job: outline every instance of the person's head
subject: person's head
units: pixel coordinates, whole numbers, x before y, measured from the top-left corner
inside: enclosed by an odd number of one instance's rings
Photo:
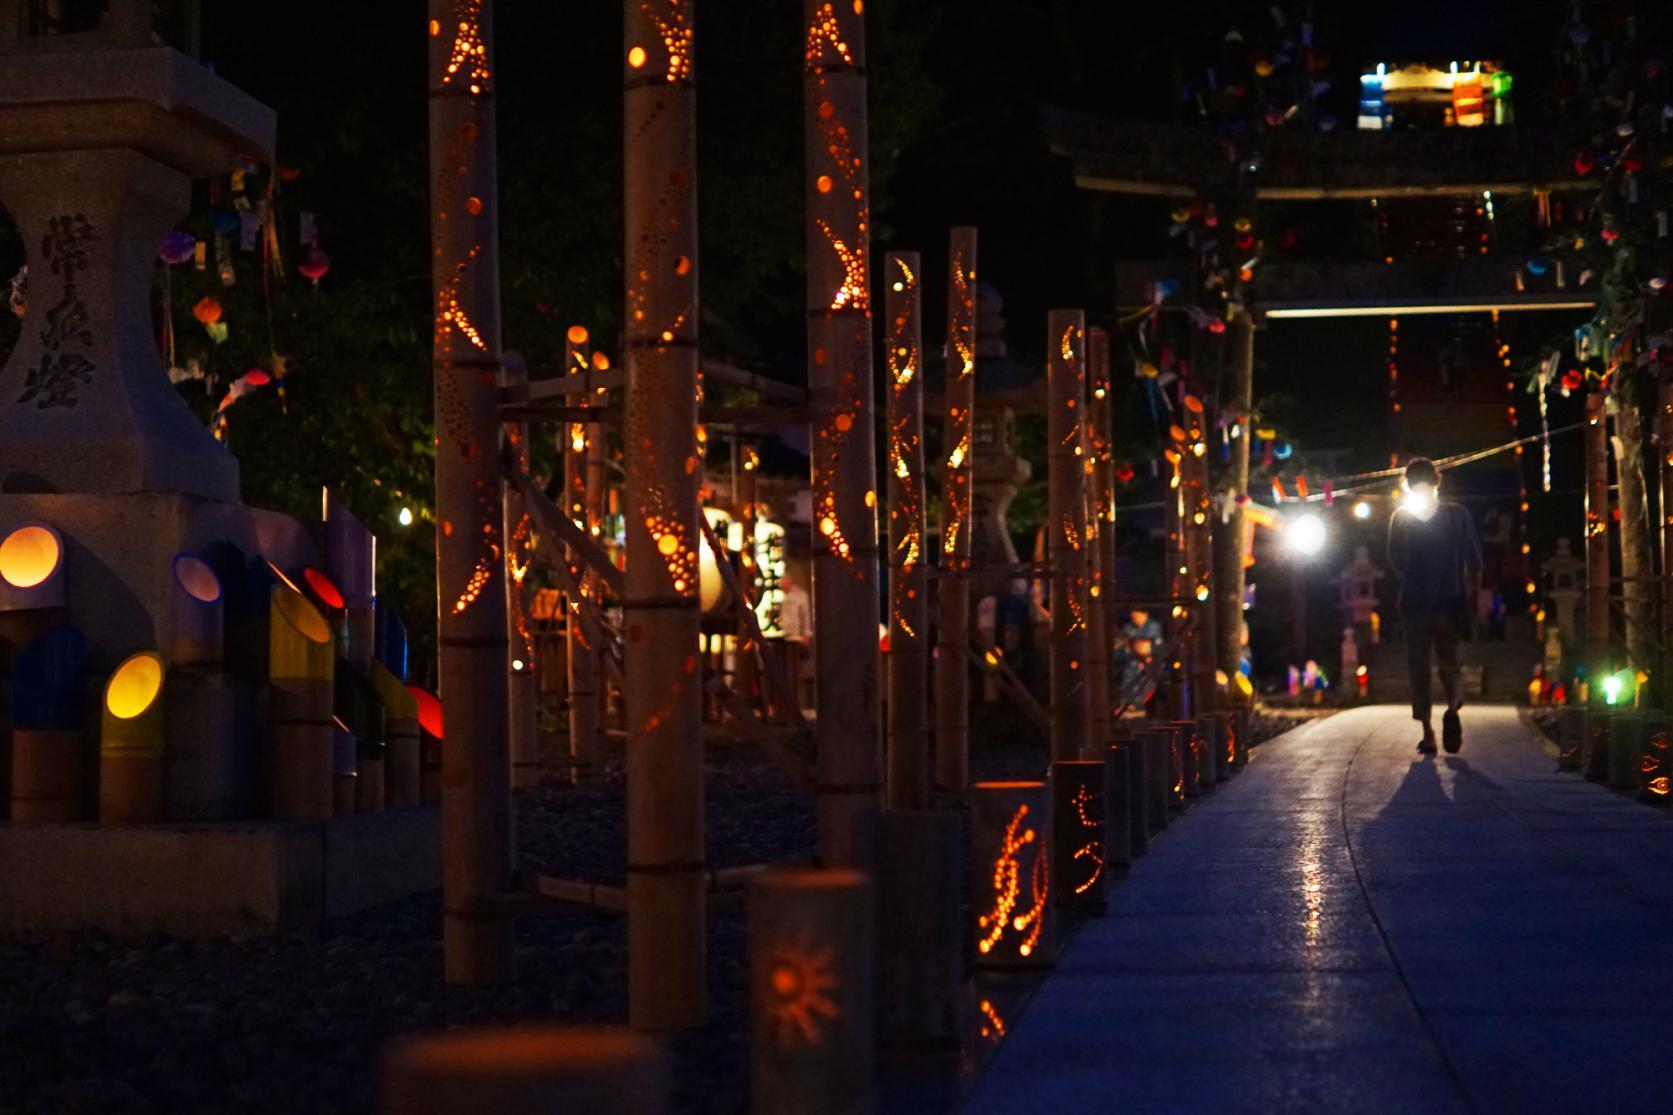
[[[1435,464],[1428,458],[1419,457],[1411,460],[1405,468],[1405,482],[1408,489],[1414,489],[1420,485],[1426,485],[1437,490],[1440,483],[1440,473]]]

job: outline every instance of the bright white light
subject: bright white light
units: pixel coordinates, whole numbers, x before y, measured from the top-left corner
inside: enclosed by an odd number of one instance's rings
[[[1360,500],[1355,503],[1353,507],[1353,514],[1354,518],[1362,520],[1370,518],[1372,513],[1372,508],[1368,501]]]
[[[399,511],[397,516],[399,525],[403,527],[411,526],[414,520],[414,516],[412,510],[407,507],[402,507]]]
[[[1285,522],[1283,537],[1288,548],[1300,556],[1308,557],[1318,554],[1325,546],[1327,535],[1325,523],[1318,514],[1308,512],[1290,518]]]
[[[1433,485],[1419,484],[1406,489],[1401,505],[1402,511],[1423,520],[1427,520],[1434,514],[1436,507],[1436,490]]]

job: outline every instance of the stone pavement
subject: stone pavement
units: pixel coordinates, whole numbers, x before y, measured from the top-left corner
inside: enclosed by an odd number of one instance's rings
[[[1673,1112],[1673,817],[1556,770],[1553,757],[1511,707],[1467,707],[1463,753],[1423,759],[1407,709],[1380,705],[1348,711],[1297,729],[1258,748],[1249,767],[1169,827],[1112,893],[1109,916],[1084,925],[1020,1018],[967,1103],[969,1112]]]

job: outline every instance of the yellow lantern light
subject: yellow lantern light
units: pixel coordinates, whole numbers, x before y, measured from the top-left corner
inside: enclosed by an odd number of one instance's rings
[[[167,667],[159,653],[147,651],[129,657],[113,672],[104,690],[100,741],[99,820],[109,823],[129,823],[163,820],[165,799],[165,728],[163,692]]]
[[[271,813],[274,819],[317,821],[331,818],[333,810],[333,720],[335,661],[331,628],[318,610],[293,587],[275,583],[270,594],[269,701],[270,746],[268,780]]]
[[[16,611],[63,607],[65,603],[64,549],[61,537],[53,528],[44,524],[30,523],[13,529],[0,540],[0,611]]]

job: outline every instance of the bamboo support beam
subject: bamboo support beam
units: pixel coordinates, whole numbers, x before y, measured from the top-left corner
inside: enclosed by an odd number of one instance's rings
[[[757,536],[761,517],[759,503],[759,453],[752,443],[734,441],[733,483],[735,511],[739,519],[744,544],[737,572],[739,608],[748,610],[756,620],[755,607],[759,560]],[[734,685],[738,693],[752,710],[761,707],[757,693],[760,671],[757,655],[769,653],[757,623],[753,625],[741,617],[735,646]]]
[[[501,499],[504,429],[500,416],[500,331],[492,0],[430,0],[429,107],[434,300],[437,550],[440,694],[452,723],[443,755],[443,835],[444,972],[449,983],[494,984],[514,978],[513,922],[485,908],[484,898],[508,890],[513,864],[510,755],[508,743],[507,613],[503,511]]]
[[[1585,503],[1585,557],[1587,569],[1586,594],[1586,652],[1592,679],[1600,679],[1607,664],[1610,636],[1609,590],[1610,564],[1609,544],[1608,447],[1606,414],[1608,398],[1602,391],[1595,391],[1586,398],[1584,435]],[[1594,683],[1590,688],[1591,704],[1602,704],[1601,685]]]
[[[599,577],[586,569],[583,556],[573,548],[568,548],[567,561],[579,570],[574,596],[565,595],[569,605],[566,623],[566,696],[569,757],[574,760],[576,777],[597,768],[599,753],[599,654],[597,644],[588,639],[581,612],[598,593]],[[594,442],[602,437],[602,426],[580,420],[562,425],[558,439],[563,467],[563,515],[590,536],[595,536],[600,523],[593,510],[602,506],[601,493],[594,493],[591,486],[603,483],[602,470],[593,469]],[[571,325],[566,338],[565,378],[578,384],[590,381],[592,366],[587,329]],[[596,393],[588,392],[583,397],[596,397]]]
[[[1164,578],[1174,603],[1170,611],[1168,647],[1161,685],[1165,687],[1171,711],[1176,715],[1188,715],[1194,706],[1194,697],[1188,676],[1180,665],[1189,648],[1184,636],[1192,611],[1188,603],[1191,595],[1188,580],[1189,571],[1183,531],[1184,507],[1183,459],[1178,444],[1184,440],[1184,431],[1175,425],[1171,431],[1175,444],[1163,452],[1168,470],[1169,490],[1165,497]]]
[[[973,227],[955,227],[950,231],[945,390],[946,414],[942,435],[943,461],[940,575],[936,585],[939,619],[935,665],[936,719],[935,787],[944,794],[962,794],[968,784],[969,716],[969,667],[966,661],[969,630],[975,371],[977,232]]]
[[[1087,747],[1089,727],[1090,695],[1087,638],[1087,573],[1086,472],[1083,459],[1082,428],[1085,413],[1084,316],[1079,310],[1055,310],[1050,313],[1047,343],[1047,447],[1049,499],[1048,549],[1053,573],[1051,603],[1051,754],[1055,761],[1079,760]]]
[[[1243,502],[1233,502],[1214,531],[1215,582],[1214,586],[1215,634],[1217,642],[1217,667],[1235,684],[1241,667],[1245,623],[1243,606],[1246,578],[1243,541],[1248,524]],[[1246,496],[1249,484],[1249,450],[1251,438],[1252,388],[1255,329],[1251,314],[1239,313],[1228,325],[1226,336],[1229,351],[1219,404],[1223,423],[1229,418],[1230,460],[1223,468],[1224,479],[1220,486],[1236,497]],[[1224,694],[1230,702],[1244,703],[1235,685]]]
[[[1116,609],[1114,472],[1111,421],[1111,387],[1108,333],[1096,326],[1088,331],[1088,365],[1089,387],[1087,433],[1087,467],[1090,475],[1088,517],[1089,569],[1088,612],[1091,720],[1088,757],[1100,757],[1114,739],[1114,707],[1118,690],[1112,647],[1114,635],[1121,627]]]
[[[807,277],[814,537],[814,630],[817,709],[820,854],[826,866],[851,866],[861,859],[863,818],[876,811],[881,790],[878,633],[880,620],[876,512],[874,379],[869,279],[870,235],[864,23],[860,5],[804,0],[804,84],[806,117]]]
[[[888,459],[889,588],[890,600],[888,670],[887,804],[894,810],[925,809],[929,802],[930,735],[928,717],[928,582],[924,555],[925,509],[920,259],[916,252],[893,252],[886,257],[885,275]]]
[[[706,1016],[703,794],[698,589],[701,450],[697,422],[699,379],[695,81],[693,57],[695,15],[692,0],[626,0],[624,11],[627,54],[624,61],[626,332],[625,494],[627,563],[623,596],[626,666],[625,702],[628,799],[629,1021],[638,1029],[670,1029],[700,1025]]]
[[[1662,600],[1661,634],[1662,656],[1660,683],[1664,707],[1673,707],[1673,653],[1666,648],[1673,648],[1673,379],[1664,375],[1658,383],[1656,441],[1660,464],[1658,471],[1661,516],[1660,537],[1662,556]]]
[[[1193,635],[1189,646],[1193,694],[1193,716],[1205,715],[1217,704],[1217,667],[1219,648],[1215,633],[1216,606],[1213,591],[1213,504],[1210,490],[1207,435],[1203,404],[1193,396],[1187,396],[1185,406],[1188,423],[1185,441],[1181,444],[1183,483],[1181,524],[1188,570],[1186,585],[1191,601]]]
[[[508,639],[507,660],[508,712],[513,788],[533,787],[539,781],[538,728],[538,692],[534,670],[535,656],[533,625],[525,579],[532,559],[533,527],[522,497],[516,486],[502,483]],[[526,473],[530,463],[529,430],[526,424],[508,423],[506,427],[507,454]],[[527,369],[519,362],[507,363],[502,370],[502,386],[506,397],[515,399],[529,389]]]

